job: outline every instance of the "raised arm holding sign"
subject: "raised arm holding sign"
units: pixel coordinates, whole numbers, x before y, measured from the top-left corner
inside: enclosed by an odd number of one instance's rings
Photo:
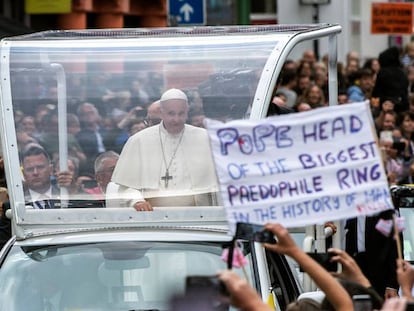
[[[231,229],[238,222],[264,224],[268,222],[281,223],[286,227],[297,227],[324,223],[328,221],[355,218],[376,215],[372,217],[367,217],[366,238],[370,243],[365,251],[370,254],[368,261],[364,261],[363,269],[378,292],[384,295],[386,286],[394,286],[395,244],[374,228],[381,217],[376,214],[390,216],[394,209],[377,141],[371,113],[367,103],[355,103],[346,105],[322,108],[301,113],[255,121],[241,120],[223,124],[208,119],[207,126],[212,147],[222,197]],[[394,263],[383,271],[384,266],[379,263],[389,264],[393,259]],[[380,250],[381,246],[388,245],[386,254]],[[381,270],[380,276],[388,275],[391,277],[374,277]],[[375,267],[375,272],[365,268],[366,266]],[[353,233],[348,226],[348,233]],[[360,254],[357,249],[354,254]],[[359,258],[354,258],[360,263]]]

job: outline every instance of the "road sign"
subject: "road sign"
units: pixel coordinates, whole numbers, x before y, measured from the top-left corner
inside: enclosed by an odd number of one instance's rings
[[[205,0],[169,0],[168,2],[169,16],[175,20],[179,26],[191,25],[205,25],[206,21],[206,9]]]
[[[412,34],[413,30],[413,3],[372,3],[371,12],[371,34]]]

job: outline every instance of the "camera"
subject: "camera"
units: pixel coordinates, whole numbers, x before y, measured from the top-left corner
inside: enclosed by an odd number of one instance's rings
[[[248,223],[238,222],[236,227],[236,231],[235,238],[238,239],[242,239],[259,242],[262,243],[269,243],[273,244],[277,242],[276,241],[272,232],[265,230],[263,230],[263,226],[261,225],[252,224]]]
[[[224,296],[229,296],[226,289],[224,283],[219,280],[217,276],[188,276],[186,279],[186,292],[197,291],[202,291]]]
[[[410,186],[394,186],[390,188],[390,189],[394,205],[397,207],[413,207],[414,205],[414,187]]]
[[[356,311],[371,311],[372,309],[372,303],[371,298],[369,295],[365,294],[361,294],[359,295],[353,295],[352,297],[354,309]]]
[[[392,149],[395,149],[399,151],[404,151],[405,147],[406,146],[404,142],[398,141],[394,141],[392,145]]]
[[[215,276],[187,276],[186,281],[185,296],[174,296],[170,302],[170,311],[183,311],[204,310],[225,311],[229,311],[229,304],[225,301],[228,294],[224,284]]]
[[[332,256],[335,254],[323,252],[319,253],[313,252],[308,252],[307,254],[316,261],[328,271],[333,272],[337,272],[338,270],[338,263],[333,261],[331,261]],[[303,271],[302,268],[301,271]]]
[[[135,116],[138,118],[142,118],[146,117],[147,112],[146,111],[145,109],[135,109],[134,112],[135,112]]]

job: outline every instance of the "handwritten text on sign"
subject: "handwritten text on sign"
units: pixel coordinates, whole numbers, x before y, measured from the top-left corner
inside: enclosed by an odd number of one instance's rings
[[[229,222],[234,223],[238,221],[256,223],[279,222],[288,227],[300,226],[353,217],[357,215],[372,214],[392,207],[389,189],[374,135],[372,117],[368,106],[364,102],[346,105],[322,108],[304,113],[298,113],[273,117],[257,121],[241,120],[223,123],[208,119],[207,125],[222,196]]]

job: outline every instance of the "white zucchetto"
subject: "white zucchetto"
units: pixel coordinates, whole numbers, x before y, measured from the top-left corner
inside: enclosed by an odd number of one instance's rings
[[[185,93],[182,91],[178,89],[174,88],[172,88],[163,93],[160,99],[161,103],[162,102],[169,100],[177,99],[186,101],[187,103],[188,101],[188,99]]]

